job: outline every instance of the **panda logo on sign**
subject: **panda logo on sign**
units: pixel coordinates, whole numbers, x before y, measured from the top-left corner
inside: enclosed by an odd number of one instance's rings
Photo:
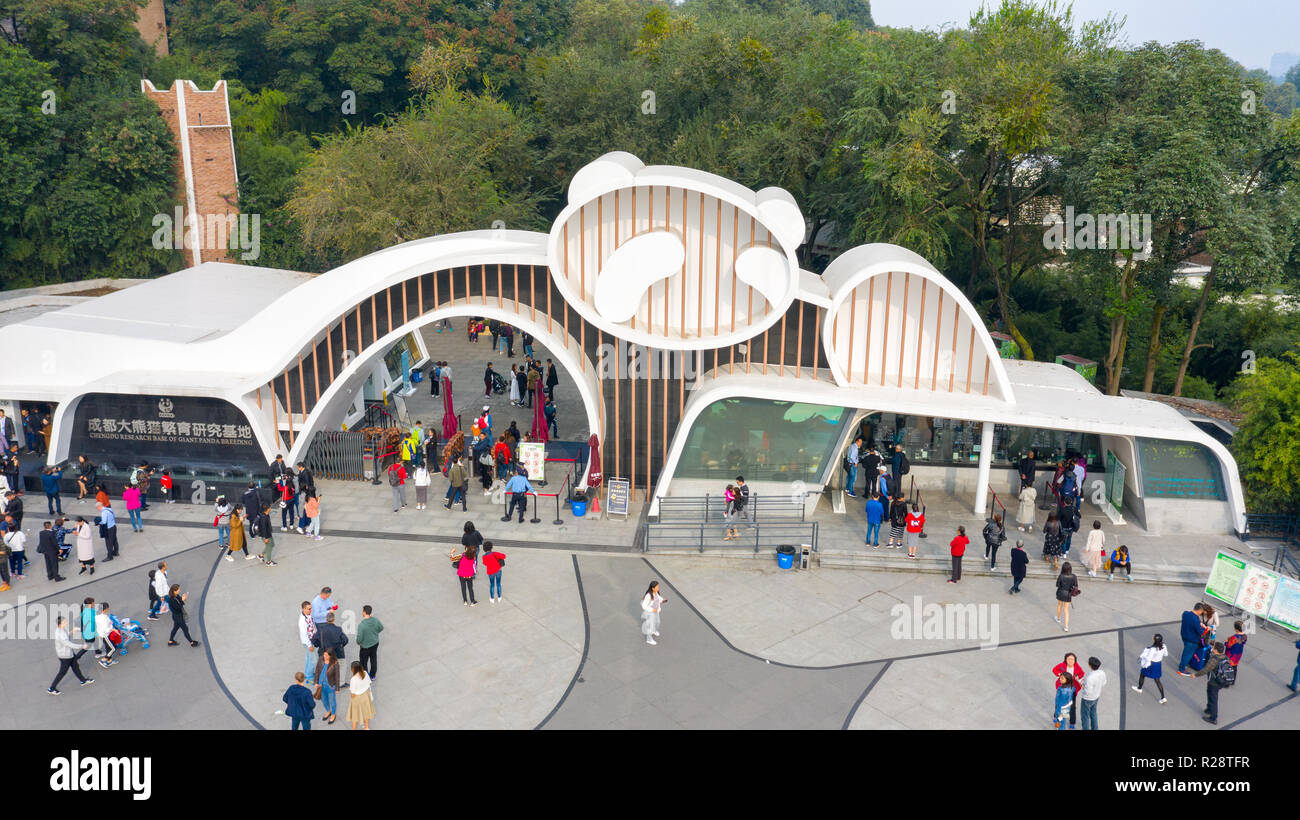
[[[568,204],[552,226],[547,259],[562,295],[589,321],[616,336],[647,345],[702,348],[721,346],[753,337],[780,319],[795,297],[799,268],[796,254],[807,229],[801,211],[787,190],[771,187],[756,191],[722,177],[678,166],[647,166],[629,152],[612,152],[590,163],[575,173],[568,190]]]

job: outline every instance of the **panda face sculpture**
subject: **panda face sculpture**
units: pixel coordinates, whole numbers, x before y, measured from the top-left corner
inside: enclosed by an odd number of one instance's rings
[[[629,341],[658,348],[701,349],[724,346],[750,338],[778,321],[794,299],[799,271],[795,252],[805,237],[805,220],[789,192],[771,187],[757,192],[715,175],[681,167],[647,166],[630,154],[614,151],[581,168],[570,183],[567,206],[551,228],[547,258],[555,282],[567,301],[592,324]]]

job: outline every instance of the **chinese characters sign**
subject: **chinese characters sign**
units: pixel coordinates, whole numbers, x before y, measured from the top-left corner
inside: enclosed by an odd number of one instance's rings
[[[142,458],[166,464],[180,461],[229,465],[260,465],[263,460],[260,447],[244,414],[229,402],[212,398],[145,396],[97,393],[83,397],[75,412],[71,451],[74,455],[84,453],[96,460],[130,462]]]

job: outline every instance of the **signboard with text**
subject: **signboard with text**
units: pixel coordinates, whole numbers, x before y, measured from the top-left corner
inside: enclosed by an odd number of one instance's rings
[[[246,416],[231,403],[217,398],[93,393],[82,397],[74,414],[70,450],[73,456],[85,454],[96,462],[116,462],[121,466],[145,459],[157,464],[209,464],[263,469],[266,460]]]
[[[1235,604],[1243,575],[1247,566],[1245,562],[1223,552],[1219,552],[1212,567],[1205,589],[1206,594],[1229,604]]]
[[[1244,573],[1236,604],[1239,609],[1256,616],[1266,617],[1278,585],[1278,577],[1275,573],[1260,567],[1248,564]]]
[[[1229,604],[1253,616],[1260,617],[1293,631],[1300,632],[1300,581],[1286,576],[1282,576],[1266,568],[1254,565],[1223,552],[1218,552],[1204,590],[1207,595]]]
[[[609,478],[606,485],[607,491],[605,514],[627,516],[630,496],[630,483],[628,479],[622,478]]]
[[[519,461],[527,471],[530,482],[544,482],[545,452],[545,444],[537,442],[526,442],[518,444],[518,451]]]

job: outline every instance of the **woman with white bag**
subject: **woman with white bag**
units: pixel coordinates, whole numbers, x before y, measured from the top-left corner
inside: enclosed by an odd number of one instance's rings
[[[641,631],[646,637],[646,643],[650,645],[658,645],[654,638],[659,636],[660,610],[665,598],[659,594],[659,585],[658,581],[652,581],[641,601],[642,621]]]

